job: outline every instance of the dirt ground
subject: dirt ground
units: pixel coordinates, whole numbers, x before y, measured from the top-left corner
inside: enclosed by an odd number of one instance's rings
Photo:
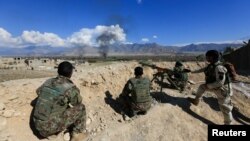
[[[4,69],[0,69],[0,82],[2,82],[12,80],[20,79],[37,78],[41,78],[54,76],[56,75],[56,71],[46,71],[30,70],[16,70]]]
[[[77,66],[77,70],[72,77],[73,82],[79,87],[85,105],[87,110],[87,130],[90,134],[88,141],[167,141],[191,141],[202,141],[207,140],[207,124],[223,124],[223,116],[219,109],[217,100],[214,94],[210,93],[205,94],[201,103],[197,106],[192,105],[187,101],[186,97],[195,97],[190,93],[198,88],[199,84],[189,85],[186,92],[179,93],[179,91],[167,88],[163,88],[163,92],[159,92],[159,87],[153,83],[153,89],[151,93],[154,99],[154,103],[149,111],[146,115],[137,117],[132,119],[126,118],[125,120],[120,113],[120,105],[116,99],[122,91],[124,85],[129,78],[133,77],[133,69],[140,64],[132,61],[130,62],[114,62],[103,65],[85,66]],[[30,125],[30,116],[32,109],[31,103],[36,97],[35,91],[47,78],[37,78],[29,79],[12,80],[0,83],[0,141],[8,140],[9,141],[38,141],[39,139],[34,134]],[[234,120],[233,124],[250,124],[250,99],[245,95],[238,91],[234,90],[234,94],[232,101],[235,107],[233,111]],[[197,82],[204,81],[204,74],[189,74],[190,80]],[[157,62],[157,66],[172,68],[175,64],[172,62]],[[151,68],[144,67],[144,75],[151,79],[154,72]],[[193,70],[199,68],[196,63],[190,62],[184,64]],[[67,140],[67,134],[51,140]],[[246,80],[250,80],[245,76],[240,76]],[[46,141],[49,139],[41,139]]]

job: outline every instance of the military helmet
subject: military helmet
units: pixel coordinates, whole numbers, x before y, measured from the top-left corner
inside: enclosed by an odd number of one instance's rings
[[[176,67],[183,66],[183,63],[180,61],[176,61],[175,65]]]
[[[206,56],[209,57],[207,56],[212,57],[213,57],[214,62],[215,61],[218,61],[219,59],[220,54],[219,53],[217,50],[210,50],[206,52]]]

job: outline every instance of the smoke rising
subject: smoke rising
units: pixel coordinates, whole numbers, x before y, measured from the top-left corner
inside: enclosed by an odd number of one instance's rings
[[[115,34],[111,32],[107,31],[105,32],[99,36],[98,36],[96,40],[99,45],[100,45],[99,52],[102,57],[106,58],[108,54],[109,48],[109,46],[115,43],[118,43],[119,41],[119,37]]]

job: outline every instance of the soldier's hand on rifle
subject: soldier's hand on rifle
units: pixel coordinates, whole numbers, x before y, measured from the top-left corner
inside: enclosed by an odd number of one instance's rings
[[[156,68],[158,72],[163,72],[165,70],[162,68]]]

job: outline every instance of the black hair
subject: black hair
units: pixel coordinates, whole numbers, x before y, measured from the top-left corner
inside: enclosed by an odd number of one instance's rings
[[[141,76],[143,73],[143,68],[141,67],[136,67],[134,70],[134,74],[137,76]]]
[[[213,57],[214,62],[215,61],[218,61],[219,59],[220,54],[219,53],[217,50],[210,50],[206,52],[206,56]]]
[[[58,71],[57,71],[59,75],[61,75],[67,77],[71,77],[74,67],[70,62],[66,61],[62,62],[61,62],[58,67]]]

